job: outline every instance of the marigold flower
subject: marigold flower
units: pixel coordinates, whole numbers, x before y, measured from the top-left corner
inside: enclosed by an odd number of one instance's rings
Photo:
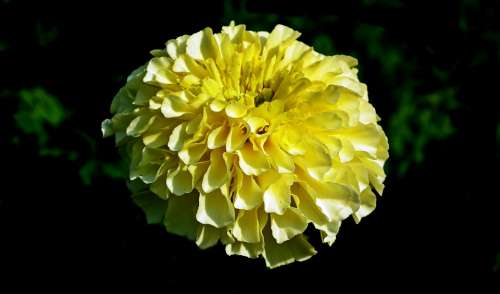
[[[112,118],[104,121],[102,127],[104,136],[115,135],[117,145],[130,158],[130,181],[134,199],[147,213],[149,222],[162,222],[168,231],[193,239],[202,248],[210,247],[221,241],[228,255],[238,254],[252,258],[263,256],[268,267],[272,268],[292,262],[306,260],[316,253],[303,233],[309,225],[318,230],[323,241],[331,245],[335,240],[341,221],[352,215],[356,223],[375,209],[376,193],[382,194],[385,176],[383,165],[388,156],[388,143],[374,108],[368,101],[367,87],[357,79],[357,59],[344,55],[324,56],[298,40],[300,33],[282,25],[277,25],[271,33],[247,31],[244,25],[231,24],[215,35],[210,28],[168,41],[165,49],[152,51],[153,59],[130,75],[125,86],[116,95],[111,106]]]

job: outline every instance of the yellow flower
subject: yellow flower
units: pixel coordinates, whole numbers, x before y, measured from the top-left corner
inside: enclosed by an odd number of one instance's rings
[[[334,242],[342,220],[352,216],[357,223],[375,208],[376,198],[374,191],[382,195],[385,176],[383,165],[388,156],[388,143],[373,107],[368,101],[367,87],[357,79],[356,59],[345,55],[324,56],[298,40],[300,33],[282,25],[277,25],[271,33],[247,31],[245,26],[232,23],[216,35],[210,28],[168,41],[165,49],[151,51],[153,58],[130,75],[125,86],[118,92],[111,105],[112,118],[102,123],[104,136],[115,135],[117,146],[125,152],[130,160],[130,179],[135,201],[146,210],[149,222],[162,222],[168,231],[196,240],[199,247],[206,248],[222,242],[228,255],[238,254],[252,258],[263,256],[268,267],[275,267],[295,261],[306,260],[316,253],[303,233],[309,225],[319,231],[323,242],[330,244]]]

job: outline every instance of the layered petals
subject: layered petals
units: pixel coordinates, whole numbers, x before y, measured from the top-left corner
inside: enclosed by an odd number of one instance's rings
[[[307,240],[306,232],[316,232],[324,243],[332,245],[337,238],[342,221],[351,216],[356,223],[374,211],[378,194],[383,194],[385,177],[384,164],[388,157],[388,142],[374,107],[369,103],[367,86],[357,79],[357,59],[344,55],[324,56],[297,39],[301,33],[282,25],[277,25],[270,33],[248,31],[244,25],[232,23],[217,34],[209,28],[167,41],[164,49],[153,50],[151,60],[133,72],[114,98],[111,105],[112,118],[104,120],[101,126],[104,138],[115,134],[116,145],[130,162],[129,186],[133,193],[133,199],[145,212],[148,223],[162,223],[169,232],[189,238],[203,249],[222,243],[228,255],[238,255],[254,258],[262,257],[268,267],[273,268],[297,261],[305,261],[317,252]]]

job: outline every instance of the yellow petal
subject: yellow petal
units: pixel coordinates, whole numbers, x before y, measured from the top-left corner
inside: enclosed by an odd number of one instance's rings
[[[238,242],[234,242],[226,245],[225,250],[227,255],[231,256],[232,255],[238,255],[243,256],[249,258],[257,258],[262,252],[263,248],[262,243],[250,243]]]
[[[228,137],[226,144],[226,149],[228,152],[232,152],[237,150],[240,149],[248,138],[249,134],[249,132],[248,128],[245,123],[241,122],[239,122],[231,127],[229,132]]]
[[[327,217],[331,221],[343,220],[359,209],[359,195],[345,186],[333,183],[323,183],[315,187],[316,197],[315,203]]]
[[[186,167],[181,165],[177,165],[179,166],[174,170],[169,170],[166,181],[168,187],[170,191],[176,195],[182,195],[191,192],[193,189],[192,177]]]
[[[187,123],[185,122],[184,122],[175,127],[170,135],[169,139],[168,144],[169,149],[173,151],[177,151],[181,150],[183,146],[185,141],[188,139],[188,135],[186,131],[186,127]]]
[[[265,245],[262,254],[266,262],[267,267],[274,268],[288,264],[297,261],[305,261],[317,253],[305,238],[304,236],[300,235],[297,236],[292,239],[281,244],[277,244],[272,235],[268,225],[263,231],[264,237],[264,243]]]
[[[247,110],[246,106],[239,102],[232,102],[234,103],[230,103],[226,106],[225,111],[228,116],[234,118],[238,118],[242,117],[246,114]]]
[[[242,210],[238,211],[238,216],[234,225],[232,232],[235,238],[240,241],[244,242],[253,243],[260,242],[260,230],[257,213],[257,209],[249,210],[248,211]]]
[[[174,84],[177,82],[177,78],[175,74],[170,70],[172,63],[171,59],[164,57],[156,57],[151,60],[148,64],[145,75],[143,79],[144,82],[152,85],[161,86]]]
[[[202,249],[206,249],[216,245],[220,237],[220,233],[218,229],[213,227],[214,226],[206,225],[199,225],[198,227],[196,240],[196,244]]]
[[[202,186],[204,193],[209,193],[220,187],[229,180],[229,169],[226,165],[226,161],[223,156],[224,152],[223,149],[215,149],[210,154],[210,165],[208,169],[203,178]]]
[[[235,26],[233,20],[229,26],[223,26],[222,28],[222,32],[226,33],[229,37],[232,42],[235,43],[240,43],[243,39],[246,30],[246,26],[244,24],[236,25]]]
[[[319,207],[315,204],[314,199],[306,190],[304,190],[302,186],[298,184],[294,184],[292,187],[292,194],[297,198],[294,198],[296,203],[297,203],[297,207],[306,218],[315,224],[320,225],[325,225],[328,221],[327,217],[323,214]]]
[[[188,147],[184,146],[183,149],[178,152],[178,155],[181,160],[187,165],[195,163],[199,161],[202,156],[203,156],[207,149],[206,144],[203,142],[199,143],[195,143],[191,144]]]
[[[324,175],[331,169],[332,163],[331,157],[327,147],[317,139],[310,138],[304,143],[307,147],[306,152],[302,155],[298,156],[294,158],[295,163],[299,165],[308,172],[310,176],[317,180],[322,180]]]
[[[143,138],[143,143],[147,146],[153,148],[157,148],[165,145],[168,143],[169,137],[168,133],[164,131],[159,131],[161,132],[158,132],[146,135]]]
[[[211,102],[210,107],[210,109],[215,112],[219,112],[223,110],[225,108],[227,104],[224,100],[219,99],[215,99]]]
[[[248,115],[245,119],[245,120],[250,128],[250,131],[253,133],[257,134],[258,132],[262,132],[263,129],[269,126],[269,122],[265,119],[261,117],[253,116],[248,117]]]
[[[184,54],[180,56],[180,57],[176,59],[172,67],[172,70],[177,73],[189,73],[193,75],[199,79],[203,79],[208,75],[207,71],[192,58],[189,56],[185,54]]]
[[[227,137],[228,137],[229,129],[226,125],[224,125],[218,127],[211,131],[207,139],[207,147],[210,149],[215,149],[223,146],[226,145]]]
[[[139,136],[148,130],[148,129],[153,123],[156,118],[157,117],[151,114],[144,114],[139,116],[132,120],[127,128],[126,132],[128,136],[137,137]]]
[[[279,145],[279,139],[275,136],[271,136],[271,139],[266,141],[264,148],[267,154],[272,160],[276,169],[280,173],[291,173],[294,171],[295,167],[294,163],[290,155],[285,152]]]
[[[238,179],[238,186],[235,197],[234,202],[235,208],[249,210],[259,206],[263,201],[263,193],[261,189],[252,176],[248,176],[238,171],[239,174]]]
[[[360,208],[353,214],[354,220],[358,223],[360,222],[361,218],[362,218],[368,215],[375,209],[376,205],[376,197],[374,193],[372,191],[370,187],[369,187],[360,193]]]
[[[311,177],[301,169],[296,169],[297,173],[300,180],[299,184],[303,187],[305,191],[315,199],[315,204],[319,207],[322,212],[328,219],[328,221],[337,221],[345,219],[352,213],[359,209],[359,194],[357,193],[351,188],[347,186],[332,182],[318,181]]]
[[[192,176],[193,188],[194,186],[197,190],[201,189],[200,182],[201,181],[209,166],[209,161],[200,161],[202,162],[198,162],[195,164],[189,165],[188,170],[191,174]]]
[[[286,209],[290,207],[291,200],[291,196],[290,187],[292,183],[293,179],[290,175],[282,175],[278,180],[267,187],[264,193],[263,198],[264,204],[264,208],[267,213],[275,213],[281,215],[285,213]]]
[[[269,35],[266,42],[264,52],[268,51],[285,42],[297,39],[300,35],[300,33],[290,28],[280,24],[278,24]]]
[[[275,214],[271,214],[271,226],[272,234],[278,244],[282,243],[289,240],[299,234],[303,233],[307,226],[307,220],[300,211],[296,208],[291,207],[286,209],[283,215]]]
[[[305,153],[306,149],[303,143],[303,135],[300,131],[299,127],[291,126],[283,130],[283,134],[280,138],[280,145],[288,154],[293,155],[301,155]]]
[[[362,125],[355,127],[343,130],[338,130],[334,135],[344,140],[349,141],[352,145],[356,151],[364,151],[372,154],[377,152],[377,146],[382,139],[377,128],[372,124],[370,125]]]
[[[266,156],[261,152],[253,150],[252,145],[248,143],[243,145],[243,147],[239,150],[237,150],[239,161],[239,165],[241,169],[245,174],[250,175],[259,175],[270,169],[270,165]]]
[[[186,42],[189,36],[190,35],[185,35],[178,37],[178,38],[167,41],[166,46],[166,50],[169,56],[174,60],[182,54],[185,53],[186,47]]]
[[[216,190],[213,192],[208,194],[200,193],[199,200],[199,204],[196,216],[196,218],[200,223],[204,224],[211,225],[217,228],[221,228],[234,223],[235,217],[235,213],[234,208],[230,200],[221,193],[220,190]]]
[[[165,97],[162,104],[161,109],[162,114],[167,118],[173,118],[182,116],[188,114],[192,114],[194,110],[194,109],[179,97],[174,95],[170,95],[166,97]]]
[[[187,41],[187,46],[186,51],[188,55],[195,59],[199,60],[211,58],[215,60],[220,57],[220,52],[216,41],[210,28],[205,28],[205,29],[194,34],[189,37]]]
[[[316,228],[321,231],[321,235],[323,243],[327,243],[331,246],[334,242],[336,240],[336,236],[339,230],[341,223],[340,221],[332,221],[323,225],[315,225]]]

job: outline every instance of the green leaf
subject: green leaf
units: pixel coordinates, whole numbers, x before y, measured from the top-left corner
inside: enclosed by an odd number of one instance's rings
[[[87,186],[91,185],[93,176],[94,176],[97,170],[97,165],[98,165],[97,161],[93,160],[89,161],[87,161],[80,169],[79,173],[83,184]]]

